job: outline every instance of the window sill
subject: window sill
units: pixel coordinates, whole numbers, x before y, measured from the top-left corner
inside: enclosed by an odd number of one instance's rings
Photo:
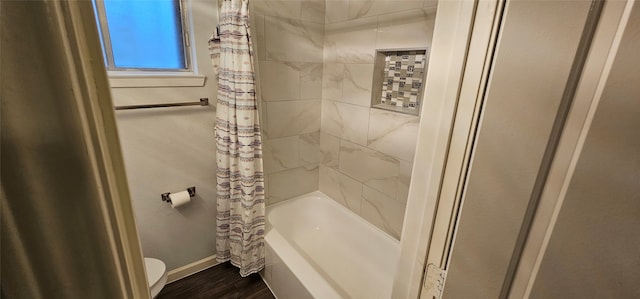
[[[202,75],[196,75],[191,73],[187,74],[179,74],[174,73],[168,74],[115,74],[109,73],[109,81],[112,88],[134,88],[157,87],[200,87],[204,86],[206,76]]]

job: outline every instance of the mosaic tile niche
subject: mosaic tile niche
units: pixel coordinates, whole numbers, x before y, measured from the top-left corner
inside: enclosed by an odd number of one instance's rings
[[[374,71],[372,101],[372,107],[400,112],[409,114],[418,115],[420,103],[423,93],[424,81],[427,69],[427,49],[410,50],[377,50]]]

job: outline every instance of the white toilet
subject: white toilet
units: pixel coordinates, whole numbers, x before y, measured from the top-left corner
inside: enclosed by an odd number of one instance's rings
[[[165,263],[160,260],[153,258],[149,258],[145,257],[144,259],[147,277],[147,281],[150,289],[151,297],[154,298],[158,295],[166,283],[167,279],[167,275]]]

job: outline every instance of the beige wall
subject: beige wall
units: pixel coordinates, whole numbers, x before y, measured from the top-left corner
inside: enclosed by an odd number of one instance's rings
[[[381,229],[398,239],[401,233],[416,143],[419,117],[370,108],[375,49],[430,47],[435,17],[435,3],[421,0],[405,1],[346,1],[327,1],[325,21],[322,112],[320,141],[322,154],[319,189]]]
[[[209,107],[194,107],[116,111],[117,121],[131,194],[144,255],[161,259],[166,263],[168,271],[215,254],[216,181],[215,176],[215,142],[213,131],[215,115],[216,85],[210,62],[207,43],[216,23],[216,2],[201,0],[191,0],[197,68],[199,74],[206,76],[205,86],[200,87],[128,88],[112,88],[114,105],[194,101],[207,96],[211,103]],[[196,186],[197,194],[192,203],[177,210],[161,200],[160,194],[182,190],[189,186]]]
[[[620,48],[615,59],[574,173],[534,284],[530,298],[640,298],[640,230],[640,195],[638,182],[640,177],[640,140],[637,135],[640,124],[640,85],[640,76],[637,51],[640,47],[640,4],[636,3],[621,41]]]

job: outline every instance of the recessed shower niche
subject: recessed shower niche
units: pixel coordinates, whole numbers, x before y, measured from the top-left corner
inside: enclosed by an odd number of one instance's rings
[[[398,49],[376,50],[374,69],[371,107],[415,115],[419,115],[421,101],[424,91],[424,83],[427,71],[427,66],[428,48],[420,49]]]

